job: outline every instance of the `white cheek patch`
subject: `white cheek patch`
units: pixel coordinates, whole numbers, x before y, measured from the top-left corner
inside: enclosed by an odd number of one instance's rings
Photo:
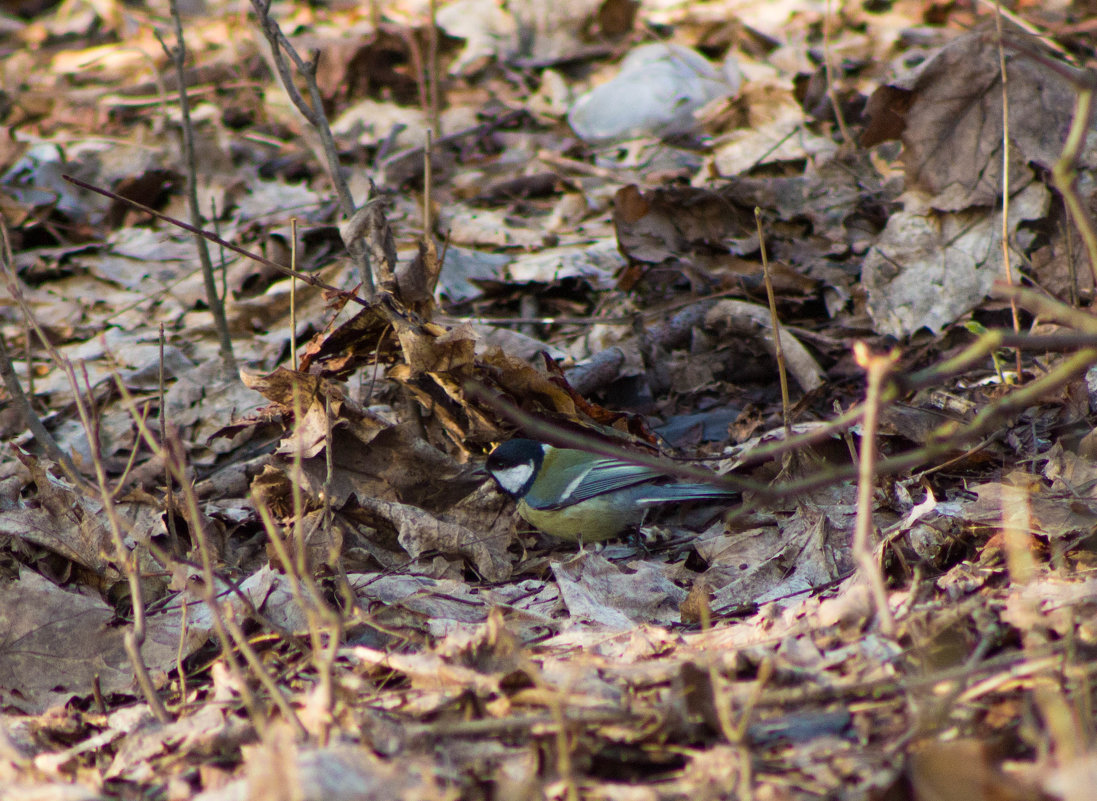
[[[492,471],[494,476],[504,490],[512,494],[519,494],[530,480],[534,473],[534,466],[529,462]]]

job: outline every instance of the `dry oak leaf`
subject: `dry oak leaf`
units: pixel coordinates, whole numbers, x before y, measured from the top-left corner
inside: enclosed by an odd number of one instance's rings
[[[933,195],[932,207],[940,211],[957,211],[974,206],[993,206],[998,200],[1002,183],[1003,95],[999,56],[994,36],[977,32],[958,37],[913,70],[874,91],[865,112],[872,119],[860,141],[866,147],[891,139],[901,138],[908,184]],[[1058,159],[1072,119],[1077,88],[1062,74],[1074,71],[1069,65],[1059,64],[1061,72],[1037,60],[1035,56],[1012,49],[1006,42],[1006,65],[1010,120],[1010,188],[1021,189],[1035,179],[1030,163],[1049,169]],[[1023,40],[1032,51],[1041,49],[1033,38]],[[1092,153],[1082,161],[1093,164]]]

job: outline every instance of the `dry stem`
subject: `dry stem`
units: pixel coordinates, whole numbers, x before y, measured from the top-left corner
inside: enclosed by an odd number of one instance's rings
[[[1009,113],[1008,76],[1002,38],[1002,14],[999,0],[996,4],[996,30],[1002,93],[1002,202],[1001,241],[1003,261],[1003,268],[1006,283],[1010,285],[1014,283],[1010,258],[1009,237],[1009,204],[1010,200],[1009,163],[1010,140],[1009,133]],[[1019,313],[1016,299],[1010,300],[1012,326],[1015,333],[1020,333]],[[1023,375],[1021,352],[1018,348],[1015,352],[1017,383],[1021,382]]]
[[[771,316],[775,354],[778,368],[782,402],[782,414],[785,430],[786,438],[791,438],[792,434],[791,430],[790,403],[787,373],[782,344],[781,327],[777,311],[775,297],[765,244],[760,208],[755,207],[754,211],[760,248],[767,299]]]
[[[876,440],[883,382],[900,357],[897,348],[885,355],[872,354],[864,342],[857,342],[854,349],[857,362],[867,372],[867,384],[862,425],[862,437],[858,478],[857,513],[852,552],[854,559],[872,590],[881,632],[886,636],[893,636],[895,626],[888,599],[881,567],[876,560],[870,538],[873,531],[873,505],[875,490],[877,445]]]
[[[279,25],[270,15],[271,0],[250,0],[260,26],[269,44],[280,80],[291,101],[320,138],[326,162],[325,167],[337,197],[343,217],[351,221],[360,210],[356,206],[341,169],[333,135],[323,108],[323,101],[316,78],[316,71],[319,54],[315,53],[311,62],[305,62],[283,33]],[[347,237],[344,244],[358,267],[362,283],[368,299],[372,300],[375,293],[375,283],[371,267],[369,250],[361,240]],[[307,102],[297,88],[290,67],[290,60],[305,82],[309,97]],[[392,270],[394,265],[376,265],[380,269]]]
[[[197,171],[195,153],[193,124],[191,120],[185,69],[186,50],[182,24],[176,0],[170,0],[170,10],[175,26],[176,46],[170,49],[156,30],[156,35],[165,53],[173,63],[176,72],[181,114],[181,123],[187,178],[187,199],[190,218],[195,228],[201,228],[202,221],[197,192]],[[206,297],[218,336],[222,358],[227,372],[236,373],[236,364],[222,296],[218,292],[214,277],[212,261],[204,238],[196,234],[194,239],[201,266]]]

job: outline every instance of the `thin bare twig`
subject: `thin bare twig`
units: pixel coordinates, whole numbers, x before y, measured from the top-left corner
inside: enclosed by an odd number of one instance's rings
[[[831,44],[833,36],[832,25],[831,0],[827,0],[824,15],[823,45],[824,51],[824,69],[826,80],[826,92],[830,100],[836,121],[843,138],[843,142],[849,144],[853,142],[845,120],[835,82]]]
[[[139,432],[153,452],[161,457],[169,468],[181,491],[184,513],[199,552],[202,575],[198,589],[204,603],[209,610],[214,629],[221,647],[225,663],[252,723],[261,734],[266,728],[266,716],[247,682],[244,672],[236,658],[233,638],[229,633],[217,595],[216,580],[205,524],[192,483],[187,478],[185,468],[185,448],[176,434],[169,430],[167,439],[162,443],[156,441],[151,431],[137,412],[135,401],[117,374],[114,381],[123,403],[136,423]]]
[[[999,0],[996,4],[996,28],[1002,95],[1002,200],[1001,243],[1003,258],[1003,268],[1006,283],[1011,286],[1014,282],[1010,257],[1009,236],[1009,216],[1010,188],[1009,155],[1010,151],[1008,77],[1003,42],[1001,5]],[[1020,333],[1020,326],[1018,306],[1015,299],[1010,300],[1012,326],[1015,333]],[[1015,367],[1018,383],[1023,379],[1023,366],[1021,352],[1018,348],[1015,352]]]
[[[857,477],[857,465],[815,471],[803,478],[771,485],[734,475],[717,476],[700,467],[630,450],[584,434],[565,429],[518,408],[484,386],[469,382],[464,387],[465,396],[483,403],[520,427],[528,434],[560,447],[576,448],[654,468],[673,476],[752,492],[761,500],[807,492]],[[1097,360],[1097,350],[1086,337],[1078,337],[1078,345],[1086,345],[1026,387],[988,404],[966,425],[939,430],[920,448],[876,462],[875,475],[891,475],[920,466],[937,456],[954,450],[957,442],[979,438],[999,425],[1005,416],[1025,408],[1062,387]],[[881,386],[878,401],[881,405],[892,402],[903,393],[938,383],[945,377],[962,372],[1002,346],[1007,336],[999,331],[989,331],[956,357],[900,380],[895,376]],[[757,448],[739,458],[741,466],[755,465],[776,458],[785,453],[827,440],[864,419],[865,407],[862,403],[810,433]],[[1027,290],[1013,287],[1024,306],[1040,307],[1049,318],[1055,311],[1065,322],[1085,315]],[[1012,335],[1011,344],[1024,347],[1041,338]],[[1097,320],[1088,317],[1087,335],[1097,334]]]
[[[27,387],[26,397],[31,409],[33,410],[33,400],[35,396],[35,381],[32,327],[28,321],[24,320],[25,356]],[[6,252],[4,258],[8,258]]]
[[[178,677],[180,696],[180,701],[178,709],[180,715],[185,715],[188,704],[187,674],[184,665],[185,644],[189,630],[189,621],[188,617],[189,607],[185,594],[181,597],[181,612],[180,629],[176,655],[176,668]]]
[[[1077,228],[1085,246],[1094,282],[1097,286],[1097,233],[1088,212],[1074,188],[1075,168],[1086,134],[1090,130],[1094,112],[1093,98],[1097,77],[1091,70],[1079,76],[1069,76],[1078,89],[1071,125],[1059,158],[1052,167],[1051,175],[1053,184],[1062,197],[1069,213]],[[1059,72],[1065,71],[1060,67],[1055,67]]]
[[[424,243],[431,241],[433,224],[432,215],[432,190],[433,176],[431,159],[433,154],[433,131],[429,127],[425,133],[424,160],[424,183],[423,206],[423,239]]]
[[[296,300],[296,277],[291,275],[290,300],[290,339],[291,363],[294,370],[298,370]],[[298,245],[297,217],[292,217],[291,222],[291,269],[297,273],[298,261],[297,249]]]
[[[785,429],[786,437],[791,437],[790,396],[781,333],[782,329],[777,311],[775,297],[766,249],[760,208],[755,207],[754,212],[762,262],[764,279],[772,325],[775,353],[778,369],[782,403],[782,417]]]
[[[881,632],[886,636],[894,634],[894,621],[887,595],[881,568],[876,561],[870,538],[875,529],[873,523],[873,503],[876,481],[877,434],[882,386],[888,374],[898,360],[899,354],[897,348],[885,355],[874,355],[863,342],[856,342],[854,352],[858,363],[867,373],[865,409],[862,425],[862,437],[858,477],[857,512],[852,552],[865,580],[872,590]]]
[[[318,673],[327,720],[321,722],[321,740],[326,739],[330,726],[335,695],[333,673],[334,659],[341,640],[341,620],[325,603],[310,574],[300,572],[301,563],[290,552],[267,507],[255,494],[251,493],[251,501],[258,514],[276,554],[284,569],[293,598],[306,616],[312,649],[311,656]],[[294,544],[295,549],[303,551],[304,544],[301,537]],[[300,514],[295,523],[295,528],[300,528]]]
[[[170,0],[170,12],[174,21],[176,42],[174,47],[169,47],[156,30],[154,32],[165,53],[174,64],[178,82],[184,155],[187,173],[187,199],[190,218],[196,229],[202,226],[202,217],[197,196],[197,170],[195,153],[193,125],[191,119],[185,70],[186,48],[181,18],[176,0]],[[201,266],[206,297],[218,336],[221,354],[226,370],[232,373],[236,373],[236,364],[222,296],[218,293],[211,258],[204,238],[196,234],[194,239]]]
[[[307,735],[307,731],[301,722],[296,712],[285,696],[282,689],[266,669],[242,628],[236,620],[230,606],[222,616],[222,621],[251,670],[292,728],[299,739],[304,739]]]
[[[19,411],[27,428],[44,449],[49,457],[55,461],[69,480],[86,492],[92,493],[96,491],[95,485],[87,480],[79,471],[69,455],[61,450],[56,441],[46,428],[34,410],[29,398],[23,391],[2,335],[0,333],[0,374],[15,406]],[[52,358],[59,364],[62,356],[52,346],[34,317],[22,291],[15,269],[7,228],[4,219],[0,215],[0,271],[9,294],[20,307],[29,336],[32,329],[38,336]]]
[[[353,220],[361,210],[355,206],[353,198],[341,168],[334,138],[323,107],[323,101],[316,78],[319,53],[314,53],[312,61],[305,62],[270,14],[271,0],[250,0],[260,27],[270,46],[280,81],[291,101],[319,137],[326,161],[325,167],[334,190],[343,216],[347,220]],[[371,266],[370,251],[360,239],[345,236],[344,244],[359,269],[360,277],[368,299],[372,300],[375,293],[375,282]],[[307,102],[296,86],[289,62],[304,79],[309,96]],[[376,265],[379,270],[393,270],[396,265]]]
[[[177,560],[182,554],[176,523],[172,476],[168,465],[164,462],[164,508],[169,538],[170,555]],[[159,416],[159,430],[161,442],[166,441],[167,431],[167,408],[166,404],[164,351],[165,343],[165,328],[162,321],[159,325],[159,359],[158,382]]]
[[[371,308],[372,304],[367,300],[328,284],[307,273],[303,273],[287,267],[263,256],[233,244],[211,232],[207,231],[165,214],[106,189],[91,184],[69,175],[62,175],[63,179],[82,188],[110,198],[124,202],[148,214],[201,237],[231,251],[284,274],[294,277],[311,286],[331,292],[367,308]]]
[[[429,20],[427,28],[427,71],[429,78],[429,116],[431,128],[440,136],[444,134],[441,124],[440,111],[440,74],[438,62],[438,47],[437,0],[429,0]]]
[[[91,486],[78,471],[70,456],[61,450],[56,441],[46,428],[34,411],[20,383],[16,373],[2,333],[0,333],[0,375],[3,379],[6,388],[27,429],[45,450],[47,455],[60,466],[70,480],[89,490]]]
[[[221,647],[225,663],[252,723],[261,734],[266,728],[266,715],[248,684],[244,672],[236,658],[233,638],[231,637],[219,602],[212,556],[204,521],[192,483],[186,475],[185,448],[174,431],[168,430],[166,440],[158,441],[137,408],[136,401],[119,376],[114,374],[114,383],[122,404],[129,413],[141,436],[155,456],[161,458],[181,491],[184,515],[199,552],[202,577],[197,583],[203,602],[209,610],[214,629]],[[238,588],[229,583],[233,591],[238,592]],[[250,601],[244,600],[249,607]]]
[[[57,366],[65,372],[73,391],[76,408],[85,432],[95,473],[103,511],[106,517],[119,569],[127,579],[134,621],[122,638],[138,685],[153,714],[160,723],[167,724],[171,718],[153,684],[141,651],[145,638],[145,610],[139,560],[136,553],[132,553],[126,548],[121,523],[102,459],[100,433],[71,364],[64,360]],[[88,399],[94,398],[86,371],[83,376]]]

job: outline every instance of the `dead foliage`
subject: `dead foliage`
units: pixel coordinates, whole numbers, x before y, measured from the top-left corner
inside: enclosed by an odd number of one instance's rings
[[[780,3],[605,0],[409,3],[22,1],[0,11],[0,214],[3,224],[0,431],[0,793],[4,798],[337,799],[681,798],[1082,799],[1092,795],[1097,586],[1089,571],[1097,522],[1097,325],[1091,316],[1096,270],[1092,9],[1086,3]],[[577,550],[530,529],[480,468],[493,445],[518,434],[657,467],[681,479],[720,481],[742,492],[733,509],[664,509],[634,537]],[[205,237],[209,264],[200,268],[195,236]]]

